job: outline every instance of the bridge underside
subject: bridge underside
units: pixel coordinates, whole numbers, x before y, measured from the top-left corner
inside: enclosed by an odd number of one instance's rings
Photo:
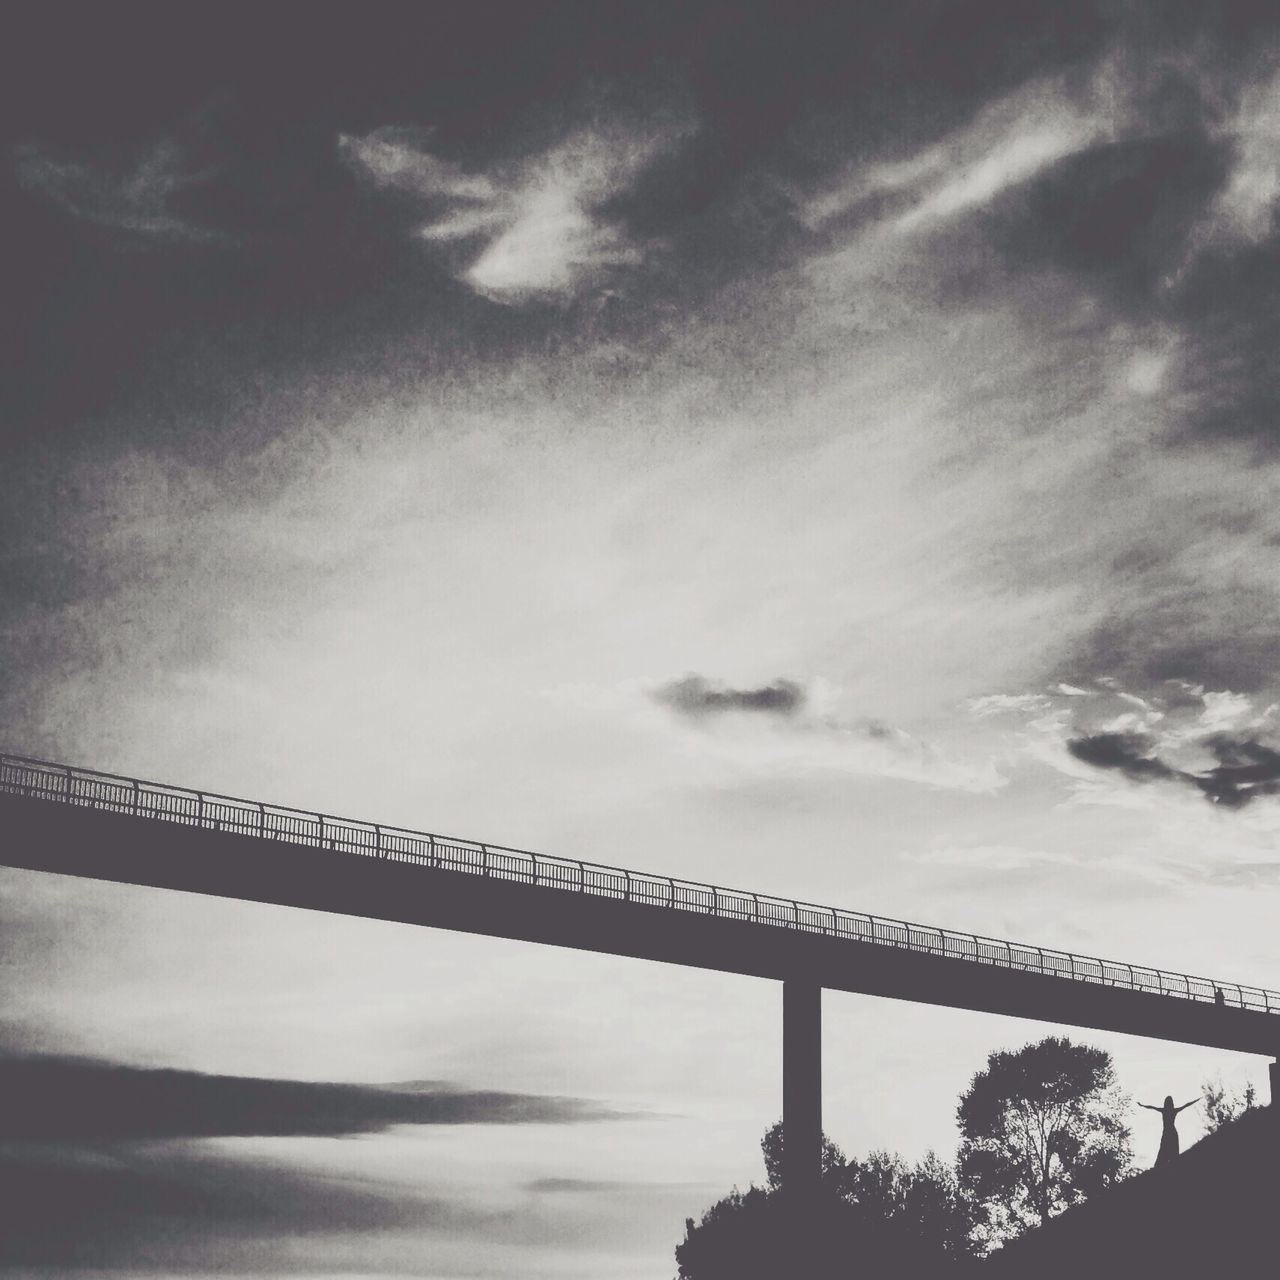
[[[821,987],[1272,1056],[1280,1052],[1280,1016],[1202,1003],[811,933],[475,875],[83,808],[11,794],[0,794],[0,862],[11,866],[441,928],[774,979],[806,982]]]

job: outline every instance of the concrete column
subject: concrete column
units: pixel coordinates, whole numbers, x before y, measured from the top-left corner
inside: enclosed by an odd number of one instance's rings
[[[822,1125],[821,1110],[821,985],[814,980],[788,979],[784,981],[783,1009],[783,1121],[784,1129],[782,1190],[795,1205],[811,1204],[816,1196],[821,1176]]]
[[[1272,1062],[1269,1067],[1270,1085],[1270,1105],[1276,1110],[1276,1114],[1280,1117],[1280,1060]]]

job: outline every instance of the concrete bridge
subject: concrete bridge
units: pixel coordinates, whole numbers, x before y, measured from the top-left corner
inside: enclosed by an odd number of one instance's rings
[[[1280,994],[1264,988],[1002,940],[742,890],[301,810],[20,757],[0,754],[0,862],[11,866],[436,927],[774,979],[784,982],[784,1187],[806,1193],[819,1179],[821,1132],[821,990],[828,988],[1280,1057]],[[1279,1096],[1278,1064],[1272,1063],[1272,1098]]]

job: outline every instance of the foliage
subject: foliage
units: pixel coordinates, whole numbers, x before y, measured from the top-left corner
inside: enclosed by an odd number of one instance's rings
[[[1252,1081],[1246,1082],[1244,1090],[1229,1094],[1219,1076],[1202,1083],[1203,1106],[1207,1131],[1211,1133],[1217,1131],[1233,1121],[1245,1112],[1258,1106],[1256,1089]]]
[[[980,1234],[987,1244],[997,1243],[1124,1178],[1131,1164],[1130,1134],[1122,1118],[1127,1101],[1117,1091],[1111,1058],[1107,1052],[1058,1037],[1050,1037],[1012,1052],[998,1051],[989,1055],[986,1069],[976,1074],[957,1108],[962,1138],[957,1167],[963,1194],[973,1199]]]
[[[874,1150],[863,1160],[849,1160],[837,1181],[841,1196],[864,1210],[871,1218],[892,1224],[933,1250],[957,1259],[968,1254],[973,1217],[968,1200],[962,1193],[955,1169],[930,1151],[920,1163],[910,1166],[897,1154]]]
[[[765,1132],[760,1144],[762,1150],[768,1187],[774,1191],[781,1186],[784,1142],[784,1127],[782,1121],[778,1121]],[[824,1133],[822,1137],[821,1176],[825,1184],[845,1167],[846,1158],[842,1150]]]
[[[932,1153],[914,1167],[893,1153],[871,1152],[865,1160],[849,1159],[823,1135],[822,1192],[812,1224],[817,1261],[804,1264],[794,1256],[795,1243],[784,1216],[785,1195],[780,1188],[783,1130],[779,1122],[765,1132],[761,1145],[769,1187],[736,1191],[710,1207],[698,1222],[687,1219],[685,1238],[675,1251],[681,1280],[775,1280],[779,1276],[802,1274],[842,1276],[869,1267],[907,1275],[941,1275],[966,1254],[969,1219],[954,1170]]]
[[[746,1193],[735,1190],[707,1210],[699,1222],[687,1219],[685,1237],[675,1250],[679,1280],[778,1280],[782,1277],[801,1276],[806,1280],[843,1280],[857,1273],[941,1277],[949,1271],[948,1259],[893,1224],[874,1218],[869,1212],[828,1190],[811,1209],[804,1237],[798,1241],[788,1217],[785,1192],[752,1187]]]

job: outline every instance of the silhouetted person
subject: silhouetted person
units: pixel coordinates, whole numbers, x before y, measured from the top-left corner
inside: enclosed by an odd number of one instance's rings
[[[1177,1158],[1180,1148],[1175,1123],[1176,1115],[1200,1101],[1199,1097],[1179,1107],[1175,1107],[1171,1096],[1166,1095],[1162,1108],[1145,1104],[1137,1104],[1141,1107],[1161,1113],[1163,1121],[1163,1131],[1156,1161],[1156,1167],[1168,1164]]]
[[[1225,996],[1221,988],[1215,988],[1215,993],[1214,998],[1215,1004],[1219,1007],[1225,1007]]]

